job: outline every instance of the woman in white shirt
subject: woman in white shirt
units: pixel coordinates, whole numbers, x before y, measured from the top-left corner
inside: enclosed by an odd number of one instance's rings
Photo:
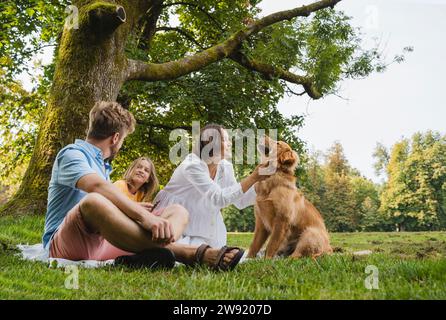
[[[213,247],[226,246],[227,232],[220,210],[232,204],[241,209],[254,204],[256,195],[253,184],[268,177],[258,174],[259,167],[249,176],[238,183],[235,178],[232,164],[224,158],[230,154],[231,146],[227,131],[218,125],[208,125],[200,131],[200,144],[195,148],[193,153],[189,154],[176,169],[167,185],[156,196],[154,203],[159,202],[158,206],[162,208],[172,204],[180,204],[189,211],[189,223],[178,243],[193,245],[207,244]]]

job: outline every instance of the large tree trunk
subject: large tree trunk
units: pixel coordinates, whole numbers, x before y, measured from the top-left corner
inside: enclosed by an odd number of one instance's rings
[[[65,28],[60,42],[53,85],[48,100],[48,104],[41,123],[37,140],[30,163],[18,192],[2,209],[2,214],[44,214],[46,209],[47,195],[47,190],[55,157],[60,149],[66,145],[74,142],[75,138],[84,138],[88,124],[88,115],[95,102],[100,100],[115,101],[126,77],[127,63],[124,54],[124,48],[128,34],[137,16],[136,10],[130,17],[123,7],[112,3],[92,1],[78,1],[79,15],[79,29],[73,29]]]

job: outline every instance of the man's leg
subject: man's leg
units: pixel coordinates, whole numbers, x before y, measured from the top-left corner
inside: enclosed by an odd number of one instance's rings
[[[96,193],[89,193],[80,203],[80,211],[83,219],[87,227],[93,232],[98,232],[109,242],[113,245],[125,251],[137,253],[156,246],[156,244],[152,241],[150,232],[145,230],[121,211],[110,201],[101,195]]]
[[[84,222],[91,231],[98,232],[108,241],[115,246],[126,251],[138,253],[150,248],[159,247],[160,245],[152,241],[152,237],[149,231],[144,229],[120,210],[110,201],[101,195],[94,193],[90,193],[80,202],[80,209]],[[175,236],[181,235],[187,222],[187,211],[179,206],[174,206],[165,213],[169,221],[174,223],[173,227]],[[177,244],[174,243],[167,246],[175,255],[178,261],[185,263],[193,263],[197,247]],[[205,252],[203,260],[205,264],[212,265],[215,261],[219,252],[219,249],[210,249]],[[236,250],[226,253],[223,259],[225,263],[229,263],[234,257],[238,250]],[[178,217],[175,210],[181,208],[180,213],[183,218]]]

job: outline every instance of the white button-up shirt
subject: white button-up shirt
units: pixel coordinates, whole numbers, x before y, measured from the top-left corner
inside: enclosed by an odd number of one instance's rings
[[[176,169],[167,185],[159,192],[154,201],[160,201],[158,207],[163,208],[173,204],[179,204],[186,208],[189,212],[190,217],[189,223],[184,232],[184,236],[189,237],[198,237],[203,238],[203,241],[214,247],[219,247],[226,245],[227,235],[226,228],[220,210],[225,207],[234,204],[237,208],[242,209],[254,204],[256,195],[254,187],[250,188],[246,193],[243,193],[240,183],[236,181],[232,164],[226,160],[223,160],[218,164],[215,178],[211,179],[207,164],[194,154],[189,154],[181,164]]]

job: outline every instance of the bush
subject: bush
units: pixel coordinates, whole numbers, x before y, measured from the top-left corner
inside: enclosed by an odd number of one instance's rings
[[[226,208],[222,210],[223,217],[226,225],[227,231],[232,232],[253,232],[255,227],[255,222],[254,209],[252,206],[241,210],[237,209],[236,207],[231,205],[231,206]]]

